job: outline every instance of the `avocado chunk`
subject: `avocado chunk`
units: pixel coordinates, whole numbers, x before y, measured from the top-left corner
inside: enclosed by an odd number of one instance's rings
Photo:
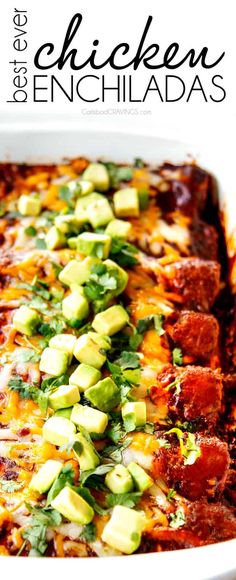
[[[98,199],[92,203],[88,207],[88,219],[91,225],[95,229],[107,225],[114,217],[112,209],[110,203],[104,196],[100,196],[104,199]]]
[[[85,436],[78,432],[75,437],[75,442],[73,448],[76,457],[79,462],[80,468],[83,471],[87,471],[91,469],[95,469],[100,463],[99,457],[93,444],[86,439]]]
[[[144,402],[126,402],[122,407],[122,416],[124,423],[129,420],[129,421],[132,420],[134,426],[133,430],[138,427],[143,426],[146,422],[146,403]]]
[[[41,494],[47,492],[59,475],[61,471],[63,466],[60,461],[52,460],[47,460],[45,464],[41,466],[38,472],[34,474],[29,484],[29,488]]]
[[[52,444],[57,446],[61,446],[66,444],[73,440],[76,432],[76,428],[74,424],[68,419],[64,417],[54,415],[45,422],[42,430],[43,434],[43,439],[48,442]]]
[[[16,311],[13,317],[13,327],[19,332],[28,336],[32,336],[32,335],[36,334],[37,327],[40,322],[40,317],[38,313],[34,310],[26,306],[20,306]]]
[[[48,250],[52,251],[56,249],[59,249],[64,247],[68,244],[64,235],[56,226],[52,226],[49,230],[45,238],[46,245]]]
[[[100,191],[107,191],[109,188],[109,175],[107,169],[105,165],[101,163],[90,163],[83,173],[83,179],[92,181],[96,190]]]
[[[97,333],[110,336],[118,332],[128,323],[129,319],[129,315],[123,307],[119,305],[115,305],[97,314],[96,315],[92,323],[92,327],[94,328]]]
[[[64,317],[69,321],[75,322],[84,320],[88,316],[89,312],[89,307],[87,299],[76,291],[72,292],[72,293],[62,300],[62,312]]]
[[[75,210],[75,214],[76,218],[81,225],[89,221],[89,215],[90,207],[99,200],[104,199],[104,196],[96,192],[91,193],[91,194],[84,196],[77,200]]]
[[[131,554],[137,550],[141,541],[141,536],[145,523],[145,518],[141,513],[133,509],[118,505],[113,508],[112,516],[107,524],[106,524],[102,533],[102,540],[113,548],[117,549],[126,554]]]
[[[85,395],[92,405],[105,413],[110,411],[120,403],[120,393],[119,389],[111,377],[106,377],[93,386],[86,390]]]
[[[86,180],[81,180],[77,183],[79,183],[80,189],[80,194],[81,196],[85,196],[93,192],[94,190],[94,185],[92,181]]]
[[[18,210],[21,215],[26,216],[37,216],[40,214],[41,208],[41,202],[40,198],[36,195],[21,195],[18,201]]]
[[[112,237],[116,237],[124,239],[127,239],[132,227],[130,222],[122,220],[116,219],[112,219],[108,224],[106,228],[105,233],[111,236]]]
[[[72,384],[77,385],[82,392],[86,391],[90,387],[95,384],[100,380],[101,376],[101,372],[97,369],[90,365],[85,364],[81,363],[75,370],[71,375],[69,379],[69,383]]]
[[[96,433],[100,434],[104,432],[107,426],[108,422],[108,415],[100,411],[87,406],[79,405],[81,404],[76,404],[73,408],[71,416],[71,421],[75,423],[76,425],[81,426],[85,429],[90,433]]]
[[[135,462],[131,462],[127,467],[127,468],[133,479],[135,486],[138,490],[138,491],[143,492],[149,488],[154,484],[153,480],[146,472],[143,468],[136,463]]]
[[[108,257],[110,249],[111,239],[110,237],[104,234],[100,234],[87,232],[84,232],[77,237],[77,250],[81,253],[90,256],[94,256],[101,259],[104,259]]]
[[[67,419],[70,419],[73,406],[68,408],[62,409],[57,410],[54,415],[56,417],[63,417]]]
[[[67,243],[70,249],[76,250],[77,248],[77,236],[72,236],[74,237],[71,237],[67,239]]]
[[[75,385],[62,385],[55,389],[49,397],[49,406],[54,410],[62,409],[63,408],[67,408],[77,403],[80,399],[80,395],[78,387]]]
[[[50,340],[49,343],[49,347],[64,351],[68,354],[70,364],[73,356],[73,352],[75,345],[76,341],[76,337],[73,334],[69,334],[64,333],[53,336]]]
[[[91,269],[98,261],[96,258],[88,257],[81,261],[72,260],[68,263],[60,273],[59,278],[60,282],[68,286],[71,286],[71,284],[83,285],[84,283],[88,281],[89,277],[90,277]]]
[[[74,350],[74,355],[78,361],[87,365],[93,366],[97,369],[101,368],[105,362],[106,358],[105,355],[100,352],[100,347],[88,334],[84,334],[77,339],[76,344]]]
[[[106,336],[104,336],[95,332],[89,331],[88,334],[89,338],[90,336],[94,342],[98,345],[100,349],[106,350],[110,350],[111,346],[111,341],[110,337]]]
[[[106,474],[105,481],[106,486],[115,494],[119,494],[126,493],[132,491],[133,487],[133,481],[128,469],[121,464],[117,464],[111,471]]]
[[[94,516],[94,512],[92,507],[77,493],[69,487],[65,486],[59,493],[51,502],[51,506],[55,509],[66,518],[70,521],[78,524],[83,525],[89,524],[92,520]]]
[[[128,273],[115,262],[109,259],[108,259],[103,262],[106,267],[109,274],[115,273],[117,278],[118,283],[117,285],[117,289],[112,291],[114,296],[117,296],[123,292],[126,287],[128,280]]]
[[[69,357],[68,353],[58,349],[46,347],[42,353],[39,367],[40,371],[51,375],[56,377],[61,375],[65,373],[67,369],[69,362]]]
[[[63,234],[78,234],[80,226],[74,214],[63,214],[55,217],[55,225],[58,230]]]
[[[139,199],[138,192],[136,188],[126,188],[116,192],[113,197],[116,216],[121,217],[139,217]]]

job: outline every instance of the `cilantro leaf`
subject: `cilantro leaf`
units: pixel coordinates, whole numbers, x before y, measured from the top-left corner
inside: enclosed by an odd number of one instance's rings
[[[97,529],[95,524],[91,522],[92,523],[85,525],[81,534],[80,537],[81,538],[87,542],[93,542],[96,540],[97,534]]]
[[[88,484],[92,483],[91,482],[91,478],[93,478],[93,483],[94,481],[94,477],[101,476],[106,474],[115,466],[112,464],[101,464],[93,470],[91,470],[85,471],[81,473],[80,478],[81,485],[85,485],[86,484],[90,486],[91,487],[93,486]]]
[[[112,259],[121,266],[124,267],[124,266],[131,267],[137,264],[139,260],[134,256],[138,253],[138,249],[133,245],[125,241],[120,238],[114,237],[112,241],[110,252],[110,258]]]
[[[201,450],[200,446],[196,442],[196,438],[194,433],[184,433],[180,428],[175,427],[165,433],[169,434],[173,433],[177,436],[180,446],[181,453],[184,458],[184,465],[190,465],[194,464],[197,459],[201,456]],[[186,439],[186,434],[188,435]]]
[[[177,529],[182,526],[185,525],[186,521],[185,520],[185,516],[184,512],[182,508],[179,508],[174,514],[170,514],[170,527],[174,529]]]
[[[155,315],[150,315],[144,318],[139,320],[137,324],[137,332],[141,334],[143,334],[147,331],[154,328],[159,336],[162,336],[165,332],[163,328],[164,316],[161,314],[153,314]]]
[[[181,366],[183,363],[183,357],[182,352],[180,348],[174,348],[172,352],[172,360],[174,365],[176,365]]]
[[[131,369],[135,369],[140,368],[140,359],[138,354],[133,352],[125,351],[123,351],[120,357],[115,361],[117,365],[118,365],[123,369],[127,369],[127,368]]]
[[[52,501],[67,484],[72,485],[73,486],[75,473],[73,468],[71,464],[67,463],[63,468],[60,474],[56,480],[54,482],[48,493],[47,497],[47,501],[46,506],[50,505]]]
[[[34,555],[43,556],[48,546],[47,536],[47,528],[53,526],[59,526],[61,522],[61,515],[56,510],[50,509],[46,509],[39,507],[32,506],[26,502],[26,506],[28,510],[32,515],[31,522],[30,526],[23,531],[22,536],[23,539],[28,540],[31,545],[31,549],[28,556]]]
[[[132,440],[132,439],[127,437],[125,441],[118,445],[113,445],[105,447],[102,453],[103,457],[104,457],[108,458],[116,463],[121,463],[122,461],[122,453],[130,444]]]
[[[106,162],[104,164],[109,174],[110,186],[114,189],[118,188],[121,181],[129,181],[132,179],[133,175],[133,171],[131,167],[120,167],[115,164],[111,162]]]
[[[44,238],[40,237],[39,237],[35,239],[35,246],[39,249],[45,249],[47,248],[46,243]]]
[[[116,505],[121,505],[129,508],[133,508],[140,500],[142,496],[142,492],[130,492],[132,493],[114,494],[107,494],[106,501],[108,508],[112,508]]]
[[[172,500],[176,495],[176,491],[172,488],[170,488],[168,493],[166,497],[168,501],[172,501]]]
[[[35,237],[37,233],[37,231],[34,226],[30,226],[24,229],[24,233],[29,237]]]

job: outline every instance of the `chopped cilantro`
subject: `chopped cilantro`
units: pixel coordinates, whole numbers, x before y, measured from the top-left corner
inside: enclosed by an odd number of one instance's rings
[[[174,350],[172,352],[172,360],[174,365],[181,366],[183,363],[183,357],[182,352],[180,348],[174,348]]]
[[[112,241],[110,252],[110,258],[123,267],[131,267],[137,264],[138,262],[137,258],[134,256],[138,253],[138,249],[133,245],[125,241],[120,238],[114,237]]]
[[[29,237],[35,237],[37,233],[37,230],[33,227],[35,226],[30,226],[24,229],[24,233]]]
[[[91,522],[91,523],[84,526],[83,530],[80,536],[80,538],[81,538],[87,542],[94,542],[96,539],[97,533],[97,529],[95,524]]]
[[[47,496],[47,501],[46,506],[50,505],[52,501],[67,484],[72,485],[73,485],[74,481],[74,478],[75,474],[72,465],[69,463],[65,465],[64,466],[60,474],[51,487]]]
[[[47,248],[46,243],[44,238],[40,237],[36,238],[35,242],[35,246],[39,249],[45,249]]]
[[[170,488],[168,493],[167,496],[166,495],[168,501],[172,501],[172,500],[176,495],[176,491],[172,488]]]
[[[112,508],[116,505],[121,505],[130,508],[132,508],[140,501],[142,494],[141,492],[130,492],[132,493],[114,494],[107,494],[106,500],[108,508]]]
[[[182,508],[179,508],[174,514],[170,514],[170,527],[174,529],[177,529],[182,526],[185,525],[185,516],[184,512]]]
[[[135,158],[134,161],[134,167],[137,168],[143,168],[145,165],[144,161],[140,158]]]
[[[135,369],[140,368],[140,359],[138,354],[134,352],[124,351],[123,351],[121,355],[115,362],[118,365],[123,369]]]
[[[39,507],[34,507],[27,503],[26,502],[26,506],[28,510],[32,515],[31,522],[30,526],[24,530],[22,534],[22,538],[28,541],[31,545],[31,549],[28,556],[43,556],[48,546],[47,535],[47,531],[48,527],[53,526],[59,526],[61,522],[61,515],[56,510],[50,509],[46,509]]]
[[[67,204],[70,209],[74,209],[75,203],[77,198],[81,191],[81,187],[78,181],[74,181],[69,184],[61,186],[59,193],[59,198],[67,203]]]
[[[114,466],[113,464],[107,464],[102,464],[97,467],[93,470],[85,471],[81,473],[80,478],[81,485],[86,485],[90,487],[95,487],[95,488],[99,487],[100,482],[99,482],[98,478],[108,473]]]
[[[106,446],[102,453],[103,457],[109,458],[110,459],[116,463],[121,463],[122,461],[122,453],[130,444],[132,440],[131,438],[126,438],[126,439],[122,444],[116,445]]]
[[[120,167],[115,164],[111,162],[103,163],[106,167],[109,174],[110,186],[115,189],[118,188],[121,181],[129,181],[132,179],[133,175],[133,171],[131,167]]]
[[[171,447],[170,443],[165,439],[163,438],[158,438],[157,441],[160,447],[161,448],[170,449]]]
[[[9,380],[8,387],[12,391],[18,392],[21,399],[31,399],[39,405],[41,412],[45,413],[47,409],[48,403],[48,397],[43,393],[39,387],[34,384],[32,386],[30,383],[23,381],[23,379],[19,377],[14,377]]]
[[[147,331],[154,328],[159,336],[162,336],[165,332],[163,328],[164,316],[161,314],[157,314],[153,315],[150,315],[144,318],[139,320],[137,324],[137,331],[139,334],[143,334]]]
[[[149,201],[149,194],[148,190],[144,189],[140,189],[139,191],[138,189],[139,203],[140,209],[143,210],[147,209]]]

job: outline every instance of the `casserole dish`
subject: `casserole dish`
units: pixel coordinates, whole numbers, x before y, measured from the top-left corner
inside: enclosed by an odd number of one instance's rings
[[[232,236],[234,207],[233,202],[233,196],[223,196],[229,182],[234,183],[229,178],[229,171],[226,179],[214,170],[213,155],[206,155],[202,152],[198,153],[198,148],[186,144],[153,137],[137,136],[117,134],[99,134],[92,132],[78,132],[74,130],[60,130],[61,141],[55,137],[58,131],[53,131],[49,129],[45,129],[33,135],[32,130],[21,133],[16,133],[9,131],[7,136],[1,136],[0,147],[2,161],[10,155],[10,160],[18,162],[25,161],[38,162],[42,160],[42,154],[49,161],[57,161],[64,157],[74,157],[78,152],[87,157],[110,157],[110,143],[114,141],[114,149],[112,153],[112,159],[128,162],[132,160],[130,152],[132,152],[132,158],[142,156],[150,162],[160,163],[165,160],[170,160],[174,163],[185,160],[189,153],[208,170],[216,174],[219,181],[222,207],[227,214],[227,231],[228,239]],[[173,558],[171,566],[168,571],[168,564],[164,563],[164,554],[154,556],[157,558],[161,556],[163,561],[161,565],[162,577],[166,579],[173,569],[174,559],[181,560],[173,551],[169,556]],[[196,578],[202,578],[221,577],[220,567],[218,577],[212,569],[207,572],[206,567],[202,570],[198,570]],[[142,556],[133,556],[125,561],[125,570],[130,566],[128,560],[136,559],[153,558],[153,554]],[[232,541],[221,544],[217,549],[231,549]],[[234,577],[231,564],[223,577]],[[197,550],[202,551],[204,561],[207,548]],[[181,577],[184,577],[184,566],[181,565]],[[41,137],[44,143],[43,148],[40,142]],[[53,158],[50,154],[53,149]],[[119,557],[115,562],[121,561]],[[192,570],[190,575],[194,578]],[[221,167],[223,166],[221,155]],[[32,151],[32,144],[35,150]],[[87,562],[83,562],[84,567]],[[134,567],[137,569],[138,564]],[[213,553],[213,545],[211,549]]]

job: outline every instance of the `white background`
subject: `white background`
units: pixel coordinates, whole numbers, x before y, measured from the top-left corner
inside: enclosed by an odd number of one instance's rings
[[[135,0],[119,0],[115,2],[111,0],[68,0],[64,2],[57,0],[22,0],[16,3],[11,0],[2,0],[1,5],[0,39],[1,77],[0,104],[0,127],[13,122],[23,123],[46,122],[54,120],[58,123],[65,119],[69,123],[85,126],[124,130],[130,128],[135,131],[158,134],[159,129],[165,127],[172,133],[181,137],[187,133],[203,139],[210,134],[214,134],[219,140],[219,147],[223,134],[228,139],[232,137],[236,119],[234,102],[236,93],[235,68],[235,60],[236,54],[234,42],[235,33],[234,0],[170,0],[146,0],[142,2]],[[184,100],[174,103],[163,103],[153,94],[145,103],[125,104],[115,104],[111,93],[110,102],[90,104],[83,103],[77,99],[73,104],[60,99],[55,103],[20,103],[19,105],[5,102],[12,95],[12,71],[8,61],[15,57],[12,45],[14,33],[13,15],[15,8],[28,10],[27,38],[29,47],[27,52],[29,84],[34,70],[32,63],[36,49],[44,42],[53,42],[59,52],[69,21],[75,12],[83,12],[83,22],[74,45],[78,47],[80,60],[88,56],[94,38],[100,39],[100,56],[102,60],[116,44],[123,41],[129,42],[135,54],[147,18],[150,13],[154,18],[146,43],[157,42],[160,46],[160,56],[171,42],[178,41],[182,55],[193,47],[198,51],[204,46],[209,47],[209,57],[213,60],[225,51],[226,55],[221,63],[215,69],[204,71],[200,65],[191,70],[186,64],[174,71],[156,71],[162,86],[164,74],[176,74],[185,79],[186,87],[190,87],[195,74],[199,74],[207,95],[211,92],[210,80],[213,74],[221,74],[228,95],[222,103],[204,102],[201,95],[196,91],[188,104]],[[143,66],[133,77],[136,87],[141,96],[153,71],[145,71]],[[115,78],[107,66],[105,70],[98,71],[98,76],[105,72],[107,83]],[[67,68],[59,74],[61,82],[65,82],[71,72]],[[78,75],[93,73],[89,68],[79,71]],[[123,110],[122,115],[111,111],[112,107]],[[138,114],[131,113],[133,108],[138,109]],[[148,114],[142,114],[142,110],[148,110]],[[128,69],[125,74],[133,72]]]

